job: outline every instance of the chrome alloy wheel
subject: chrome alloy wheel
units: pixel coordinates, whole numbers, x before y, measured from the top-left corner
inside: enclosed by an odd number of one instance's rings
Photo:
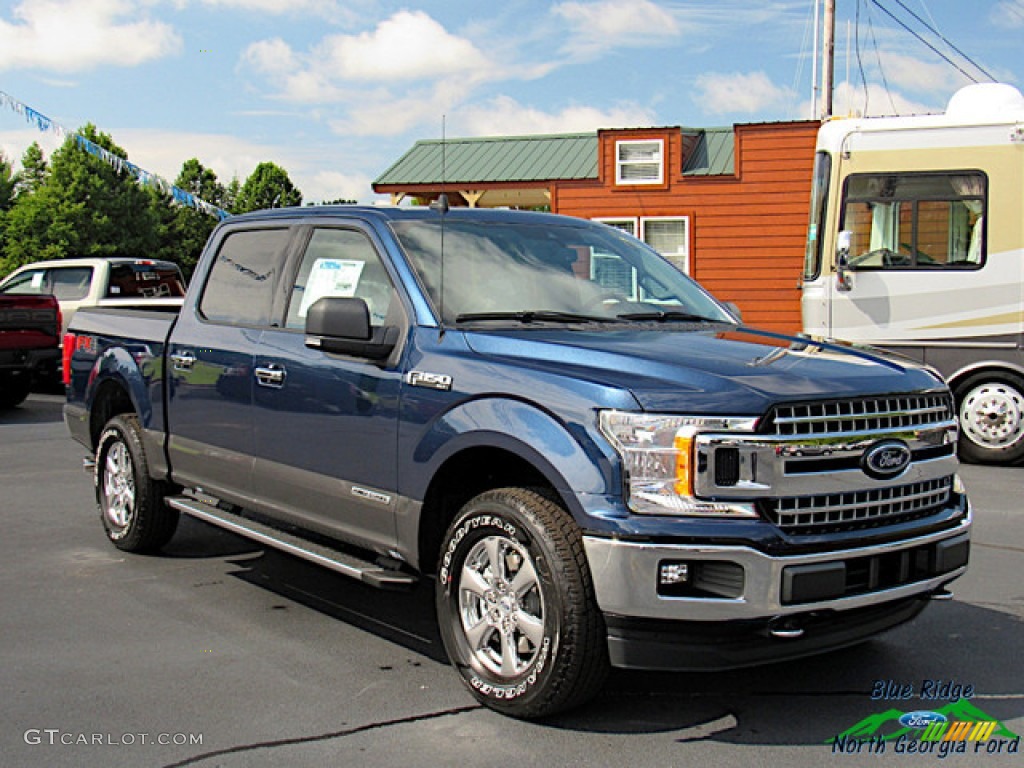
[[[507,679],[522,674],[536,658],[542,647],[544,636],[544,600],[536,571],[527,551],[516,541],[501,536],[491,536],[478,541],[467,555],[461,570],[458,600],[462,629],[471,653],[480,665],[494,675]]]
[[[135,508],[136,490],[134,472],[128,448],[122,441],[116,441],[108,450],[104,466],[103,482],[104,512],[111,526],[117,528],[126,528],[130,522]]]
[[[962,427],[971,440],[983,447],[996,450],[1009,448],[1024,438],[1024,402],[1020,393],[1013,387],[998,381],[991,381],[979,385],[969,391],[962,401],[960,411],[960,419]]]

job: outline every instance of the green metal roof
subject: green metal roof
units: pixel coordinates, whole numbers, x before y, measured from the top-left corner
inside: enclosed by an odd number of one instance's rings
[[[695,131],[697,138],[696,145],[686,159],[683,170],[683,176],[713,176],[734,174],[735,144],[734,128],[703,128]]]
[[[598,138],[596,133],[504,137],[464,138],[442,140],[420,140],[397,161],[374,181],[373,185],[407,185],[447,183],[460,184],[495,182],[524,182],[581,179],[596,179],[598,175]],[[694,143],[682,170],[685,176],[708,176],[734,174],[735,141],[733,127],[701,129],[680,129]]]
[[[445,140],[420,140],[395,163],[375,180],[373,184],[433,184],[443,180],[448,183],[545,181],[557,179],[597,179],[597,133],[511,137],[466,138]]]

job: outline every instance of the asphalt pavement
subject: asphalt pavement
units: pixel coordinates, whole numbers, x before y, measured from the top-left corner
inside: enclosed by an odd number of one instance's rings
[[[411,594],[383,593],[187,518],[161,556],[130,556],[111,547],[101,530],[90,478],[81,470],[82,449],[67,437],[56,395],[33,395],[23,407],[0,414],[0,766],[327,766],[625,766],[1022,765],[1011,735],[1024,734],[1024,468],[962,467],[976,516],[970,571],[954,585],[955,601],[933,604],[915,621],[861,646],[811,659],[727,673],[681,674],[615,673],[597,700],[585,708],[541,723],[517,722],[479,707],[444,660],[428,585]],[[953,743],[942,756],[940,743],[837,741],[836,736],[889,711],[937,711],[961,696],[999,725],[1002,737]]]

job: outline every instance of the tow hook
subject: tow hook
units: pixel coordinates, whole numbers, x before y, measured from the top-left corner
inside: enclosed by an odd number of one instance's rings
[[[796,622],[791,619],[780,618],[772,621],[768,627],[768,631],[771,637],[779,639],[786,639],[788,640],[800,638],[804,635],[804,629],[798,626]]]
[[[940,601],[951,601],[954,597],[954,593],[944,588],[940,588],[934,592],[929,596],[931,600]]]

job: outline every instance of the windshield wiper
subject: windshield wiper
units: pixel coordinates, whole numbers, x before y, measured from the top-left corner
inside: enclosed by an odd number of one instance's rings
[[[620,322],[619,318],[574,313],[551,310],[525,310],[523,311],[502,311],[471,313],[460,314],[456,318],[455,323],[482,321],[498,321],[513,320],[521,323],[544,322],[591,323],[613,323]]]
[[[660,310],[656,311],[642,312],[620,314],[616,317],[621,320],[634,321],[654,321],[661,322],[674,321],[715,323],[716,322],[725,322],[701,315],[677,310]]]

